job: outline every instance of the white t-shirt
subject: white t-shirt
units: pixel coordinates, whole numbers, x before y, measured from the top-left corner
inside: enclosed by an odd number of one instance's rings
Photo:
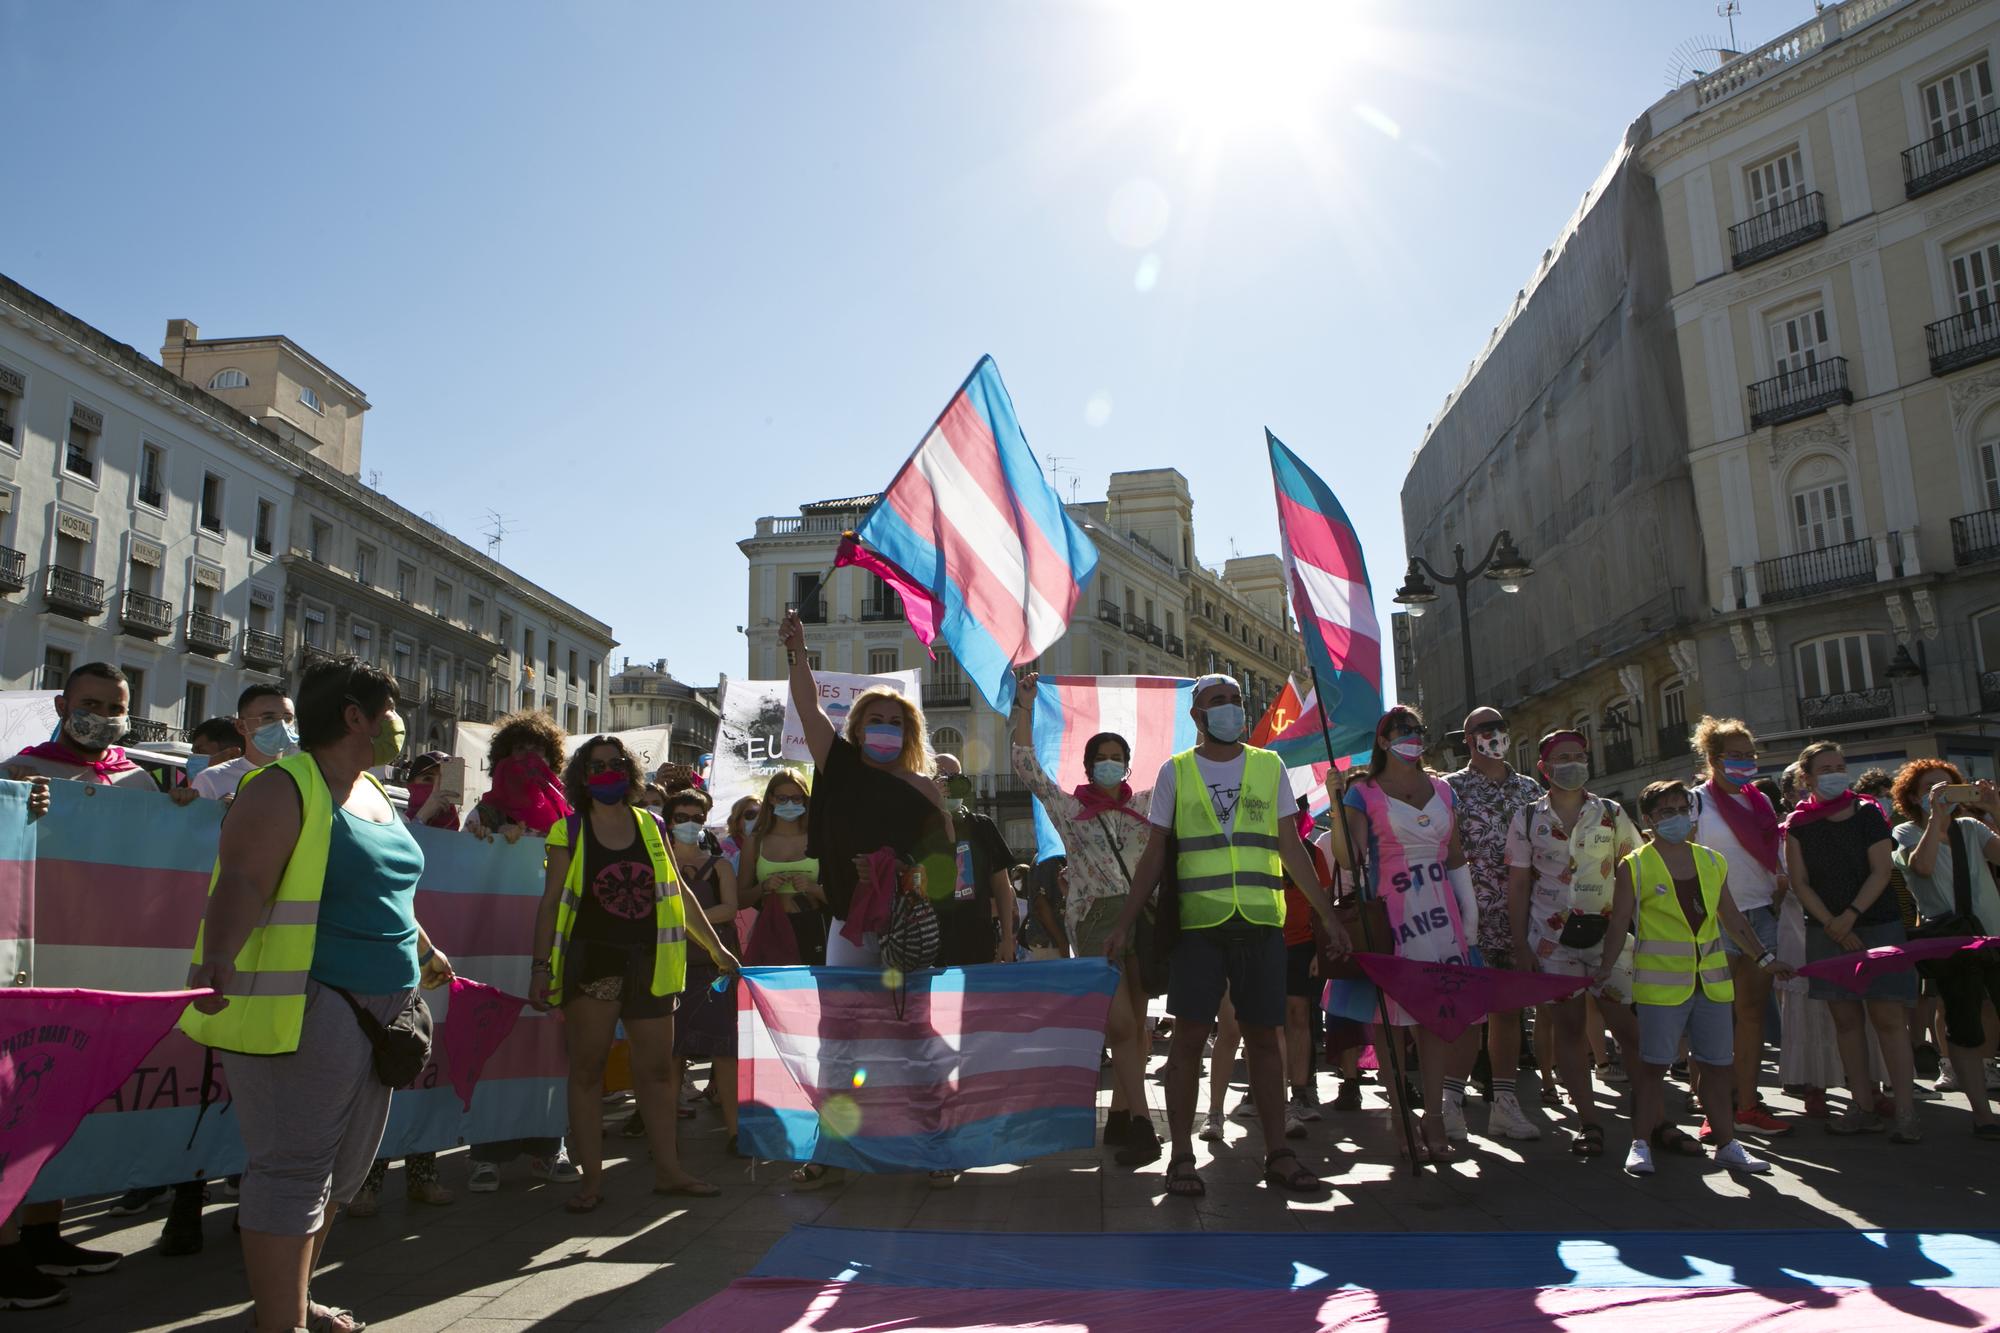
[[[234,794],[243,775],[255,767],[246,755],[203,769],[189,783],[201,798],[219,800]]]
[[[1212,805],[1225,836],[1232,831],[1234,815],[1241,793],[1245,760],[1240,749],[1235,758],[1227,761],[1211,761],[1196,753],[1194,757],[1198,772],[1209,791]],[[1170,760],[1163,764],[1153,786],[1148,822],[1159,828],[1171,829],[1175,824],[1176,782],[1175,762]]]
[[[1698,826],[1691,840],[1720,854],[1727,863],[1727,880],[1731,897],[1739,909],[1769,908],[1776,893],[1776,876],[1741,845],[1721,810],[1708,808],[1714,799],[1730,799],[1747,808],[1748,804],[1741,796],[1717,796],[1705,787],[1693,793],[1692,803]]]

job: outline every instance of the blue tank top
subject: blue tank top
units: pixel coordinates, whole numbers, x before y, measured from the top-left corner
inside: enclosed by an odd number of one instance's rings
[[[381,825],[339,809],[335,811],[310,976],[323,984],[340,986],[357,994],[383,994],[413,989],[419,980],[414,892],[425,865],[421,850],[401,819]]]

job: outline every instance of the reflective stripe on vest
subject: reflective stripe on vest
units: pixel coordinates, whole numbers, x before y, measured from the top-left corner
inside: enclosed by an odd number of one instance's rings
[[[1240,915],[1249,924],[1282,926],[1284,915],[1283,872],[1279,852],[1278,800],[1286,790],[1282,760],[1271,751],[1245,746],[1242,785],[1230,834],[1224,834],[1192,750],[1175,756],[1175,823],[1180,921],[1184,929],[1212,928]]]
[[[204,1014],[190,1006],[181,1017],[178,1027],[193,1040],[208,1047],[250,1054],[279,1054],[297,1050],[302,1029],[308,974],[314,959],[317,921],[330,847],[334,807],[325,780],[312,756],[301,751],[246,774],[238,790],[276,769],[289,774],[301,797],[301,831],[274,896],[234,960],[235,977],[223,990],[229,1001],[218,1014]],[[192,962],[204,961],[202,933],[198,931]],[[219,876],[220,857],[209,884],[211,896]]]
[[[678,994],[686,987],[686,933],[685,902],[672,857],[651,814],[635,806],[631,808],[652,868],[656,887],[655,937],[656,949],[650,989],[654,996]],[[549,961],[550,973],[549,1003],[562,1004],[565,963],[583,892],[584,847],[573,848],[561,893]],[[564,819],[548,830],[546,848],[570,848],[569,819]],[[579,830],[586,815],[577,816]]]
[[[1691,844],[1705,912],[1699,931],[1690,927],[1665,863],[1654,846],[1650,843],[1625,857],[1637,902],[1637,936],[1633,951],[1633,998],[1636,1003],[1666,1006],[1678,1005],[1693,996],[1697,980],[1708,1000],[1731,1002],[1734,994],[1729,963],[1722,946],[1719,909],[1720,892],[1726,877],[1726,861],[1711,849]]]

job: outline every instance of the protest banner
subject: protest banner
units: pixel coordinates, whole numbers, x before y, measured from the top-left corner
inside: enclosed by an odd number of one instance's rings
[[[0,759],[16,755],[28,747],[51,739],[59,722],[54,706],[58,691],[0,691]]]

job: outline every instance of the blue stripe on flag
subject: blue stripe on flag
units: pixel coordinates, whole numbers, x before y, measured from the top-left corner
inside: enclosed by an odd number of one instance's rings
[[[1016,963],[1000,968],[986,967],[932,969],[906,975],[904,984],[909,991],[977,995],[1009,994],[1071,996],[1115,993],[1119,979],[1116,969],[1104,958],[1080,958]],[[741,970],[750,983],[768,992],[799,991],[879,993],[885,987],[881,968],[787,967],[750,966]]]
[[[973,407],[985,420],[994,437],[1013,501],[1041,532],[1051,548],[1066,554],[1071,568],[1071,579],[1080,591],[1087,586],[1099,559],[1093,543],[1062,507],[1060,496],[1051,488],[1021,430],[1009,396],[990,355],[982,358],[965,390]]]
[[[1062,772],[1062,752],[1068,726],[1068,717],[1062,703],[1060,688],[1051,682],[1041,680],[1037,685],[1032,724],[1032,738],[1037,758],[1044,773],[1059,777]],[[1036,863],[1058,856],[1066,856],[1066,848],[1054,823],[1040,799],[1032,799],[1037,844]]]

